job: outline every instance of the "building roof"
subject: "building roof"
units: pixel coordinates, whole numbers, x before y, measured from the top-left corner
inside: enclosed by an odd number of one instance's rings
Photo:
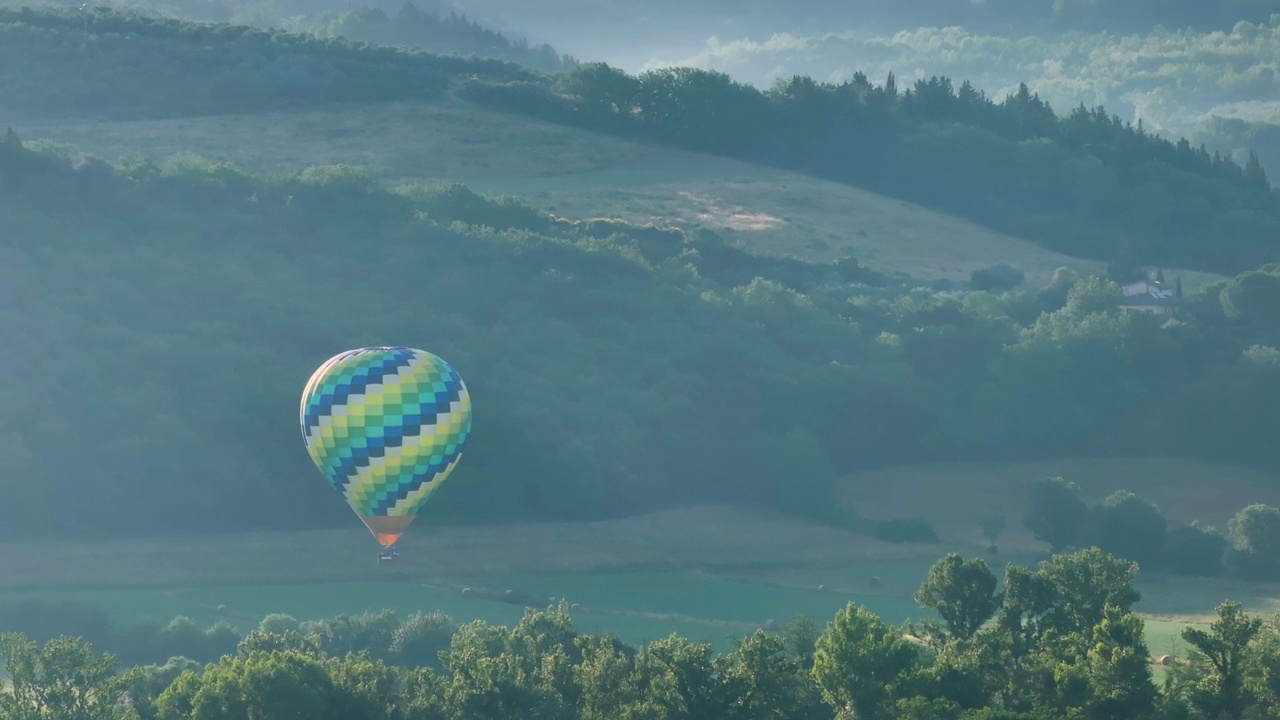
[[[1181,299],[1168,294],[1153,290],[1152,292],[1145,294],[1129,296],[1124,297],[1120,303],[1120,307],[1131,306],[1167,306],[1181,304]]]

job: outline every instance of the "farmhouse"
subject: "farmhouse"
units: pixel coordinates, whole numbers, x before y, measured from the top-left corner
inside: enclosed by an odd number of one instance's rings
[[[1166,287],[1164,283],[1158,280],[1143,280],[1123,286],[1123,297],[1119,306],[1121,310],[1128,310],[1164,316],[1171,316],[1176,314],[1181,301],[1172,290]]]

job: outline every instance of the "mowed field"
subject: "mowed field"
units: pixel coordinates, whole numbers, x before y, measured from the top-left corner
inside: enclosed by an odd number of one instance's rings
[[[378,104],[309,111],[126,122],[62,123],[15,127],[23,139],[44,139],[69,145],[112,162],[131,157],[149,157],[159,161],[184,153],[232,163],[258,175],[296,171],[312,165],[345,163],[360,166],[385,184],[447,181],[464,183],[481,193],[517,195],[538,208],[572,219],[610,217],[643,224],[708,227],[752,252],[824,262],[849,254],[880,271],[928,279],[967,280],[973,270],[1004,262],[1023,270],[1032,286],[1042,285],[1062,266],[1088,272],[1103,272],[1104,264],[1068,257],[955,217],[837,183],[717,157],[668,149],[490,111],[450,98],[432,102]],[[1189,292],[1217,279],[1215,275],[1177,270]]]
[[[1230,515],[1250,502],[1280,503],[1277,479],[1234,468],[1159,458],[930,465],[888,469],[841,479],[841,498],[864,519],[922,517],[936,526],[941,544],[888,544],[851,532],[773,513],[722,506],[688,508],[616,520],[587,523],[490,525],[432,525],[432,517],[448,508],[430,507],[400,543],[403,556],[395,566],[376,566],[373,542],[353,517],[350,530],[122,540],[91,543],[12,543],[0,547],[0,606],[35,599],[99,606],[120,624],[185,615],[207,624],[225,618],[246,631],[272,611],[309,619],[388,608],[403,614],[440,609],[460,621],[517,622],[525,605],[543,607],[557,597],[577,605],[573,617],[581,631],[613,633],[634,643],[677,633],[727,650],[733,637],[804,613],[825,624],[847,601],[862,604],[894,624],[928,616],[911,599],[932,563],[948,551],[985,556],[976,519],[991,514],[1005,514],[1010,529],[1000,538],[1001,554],[987,558],[999,574],[1008,562],[1034,566],[1046,553],[1020,527],[1029,482],[1057,474],[1078,481],[1091,502],[1124,487],[1157,502],[1175,524],[1201,519],[1223,526]],[[1149,645],[1155,657],[1183,647],[1178,635],[1185,625],[1205,623],[1217,604],[1229,598],[1267,616],[1280,610],[1280,585],[1221,579],[1180,578],[1145,571],[1138,574]]]

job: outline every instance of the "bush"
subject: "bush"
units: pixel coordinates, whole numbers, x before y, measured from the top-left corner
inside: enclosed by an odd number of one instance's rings
[[[1036,482],[1030,495],[1032,508],[1024,518],[1024,526],[1034,534],[1036,538],[1049,544],[1053,552],[1058,552],[1077,542],[1089,515],[1089,510],[1081,496],[1080,488],[1075,484],[1058,477]]]
[[[973,271],[970,278],[970,285],[972,289],[977,291],[1010,290],[1022,284],[1025,280],[1025,274],[1021,271],[1006,264],[1001,264]]]
[[[889,542],[901,543],[908,542],[919,542],[936,543],[940,542],[933,527],[926,520],[917,519],[897,519],[878,523],[872,533],[873,537]]]
[[[1164,547],[1164,567],[1170,572],[1181,575],[1211,577],[1219,575],[1223,572],[1223,556],[1227,546],[1227,541],[1216,529],[1193,524],[1172,529],[1166,536]]]
[[[279,634],[283,634],[289,631],[298,631],[300,627],[300,622],[291,616],[286,614],[276,613],[265,616],[259,625],[258,629],[266,633]]]
[[[1087,536],[1089,542],[1114,555],[1136,562],[1141,566],[1154,567],[1162,560],[1167,524],[1166,520],[1153,503],[1130,492],[1122,490],[1116,492],[1091,511]]]
[[[420,667],[427,666],[439,669],[443,667],[439,657],[440,652],[449,648],[453,635],[458,628],[452,617],[437,611],[425,614],[419,613],[410,616],[394,633],[390,646],[391,660],[397,664],[406,667]]]
[[[1233,563],[1240,576],[1249,579],[1280,579],[1280,510],[1264,504],[1255,504],[1241,510],[1228,524],[1233,543]]]

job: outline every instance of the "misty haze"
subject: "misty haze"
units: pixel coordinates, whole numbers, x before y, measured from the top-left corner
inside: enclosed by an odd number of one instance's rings
[[[111,3],[0,1],[0,720],[1251,720],[1280,714],[1280,188],[1280,0],[793,0],[372,0],[123,0]]]

